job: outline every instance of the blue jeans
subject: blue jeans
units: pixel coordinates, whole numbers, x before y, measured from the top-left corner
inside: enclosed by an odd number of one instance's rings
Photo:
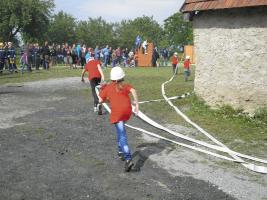
[[[118,151],[123,153],[124,155],[125,160],[131,160],[132,158],[130,150],[128,145],[128,141],[126,133],[125,125],[123,121],[120,121],[114,124],[116,128],[117,132],[117,137]]]
[[[107,67],[108,63],[109,55],[104,55],[104,66]]]
[[[21,68],[21,72],[24,73],[24,69],[26,65],[28,71],[30,71],[29,66],[28,64],[24,63],[22,63]]]

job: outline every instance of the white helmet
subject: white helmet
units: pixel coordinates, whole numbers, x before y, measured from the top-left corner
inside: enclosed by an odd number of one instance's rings
[[[124,78],[125,74],[121,67],[115,67],[111,69],[110,75],[110,79],[113,80],[119,80],[123,78]]]
[[[174,55],[178,55],[177,51],[176,53],[175,51]]]
[[[190,56],[186,56],[186,59],[190,59]]]

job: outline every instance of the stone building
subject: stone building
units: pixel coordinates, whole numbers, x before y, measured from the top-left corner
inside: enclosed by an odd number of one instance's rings
[[[181,8],[181,12],[185,13],[189,20],[193,20],[196,69],[195,85],[194,87],[195,93],[206,101],[208,105],[215,107],[225,105],[230,105],[235,108],[240,108],[247,112],[253,113],[257,109],[263,107],[267,107],[267,0],[186,0]]]

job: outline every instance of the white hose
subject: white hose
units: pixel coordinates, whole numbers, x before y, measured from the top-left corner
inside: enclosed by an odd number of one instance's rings
[[[156,138],[158,138],[175,144],[192,149],[197,151],[211,155],[222,159],[235,162],[240,162],[236,160],[222,155],[205,150],[202,149],[194,146],[178,142],[159,135],[145,130],[141,128],[136,127],[128,124],[124,124],[128,127],[141,132],[147,134]],[[106,103],[101,103],[110,114],[111,111],[109,107]],[[138,116],[140,117],[139,114]],[[133,108],[134,110],[134,107]]]
[[[227,146],[220,142],[203,129],[195,123],[193,122],[183,113],[175,106],[173,104],[167,97],[165,93],[165,84],[166,84],[172,81],[175,76],[173,75],[170,80],[167,81],[163,83],[161,87],[162,95],[169,105],[173,107],[177,113],[179,115],[184,119],[190,124],[202,133],[209,138],[214,142],[222,147],[229,152],[226,152],[235,159],[239,161],[240,162],[245,162],[240,157],[246,158],[252,160],[264,163],[267,163],[267,161],[242,154],[235,152],[229,149]],[[263,166],[258,166],[254,164],[250,163],[248,164],[244,164],[242,163],[243,166],[253,171],[261,173],[267,173],[267,168]],[[238,153],[238,157],[237,155]]]
[[[266,167],[262,166],[258,166],[254,164],[245,162],[245,161],[239,158],[240,157],[241,157],[259,162],[266,163],[267,163],[267,161],[242,154],[233,151],[224,146],[220,146],[209,144],[205,142],[193,139],[189,137],[173,131],[168,129],[152,120],[140,111],[139,110],[138,117],[139,117],[146,122],[153,126],[157,128],[165,131],[171,134],[186,140],[209,148],[212,149],[230,154],[234,159],[215,153],[190,145],[189,145],[182,143],[177,142],[161,136],[154,133],[149,132],[143,129],[129,125],[125,125],[131,128],[142,132],[157,138],[177,144],[181,146],[185,147],[217,157],[226,160],[240,163],[247,168],[253,171],[261,173],[267,173]],[[108,112],[110,112],[110,108],[106,105],[108,104],[103,103],[103,105]],[[99,94],[98,87],[96,90],[98,95]],[[169,99],[165,96],[165,91],[164,93],[165,98]],[[171,81],[174,78],[172,77]],[[163,83],[166,84],[167,82]],[[163,89],[164,91],[164,86]],[[133,109],[134,111],[134,106]]]
[[[175,96],[167,98],[170,100],[178,99],[182,99],[186,97],[191,95],[193,93],[186,93],[179,96]],[[141,104],[153,102],[158,102],[165,101],[164,97],[163,99],[159,99],[153,100],[141,101],[137,103]]]

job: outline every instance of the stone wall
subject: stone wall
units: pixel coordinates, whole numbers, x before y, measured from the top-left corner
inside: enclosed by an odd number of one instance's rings
[[[248,112],[253,113],[258,107],[267,107],[267,7],[257,8],[224,10],[199,12],[193,19],[194,29],[194,38],[196,65],[195,89],[196,94],[204,99],[207,103],[213,107],[225,105],[230,105],[235,108],[241,108]]]

